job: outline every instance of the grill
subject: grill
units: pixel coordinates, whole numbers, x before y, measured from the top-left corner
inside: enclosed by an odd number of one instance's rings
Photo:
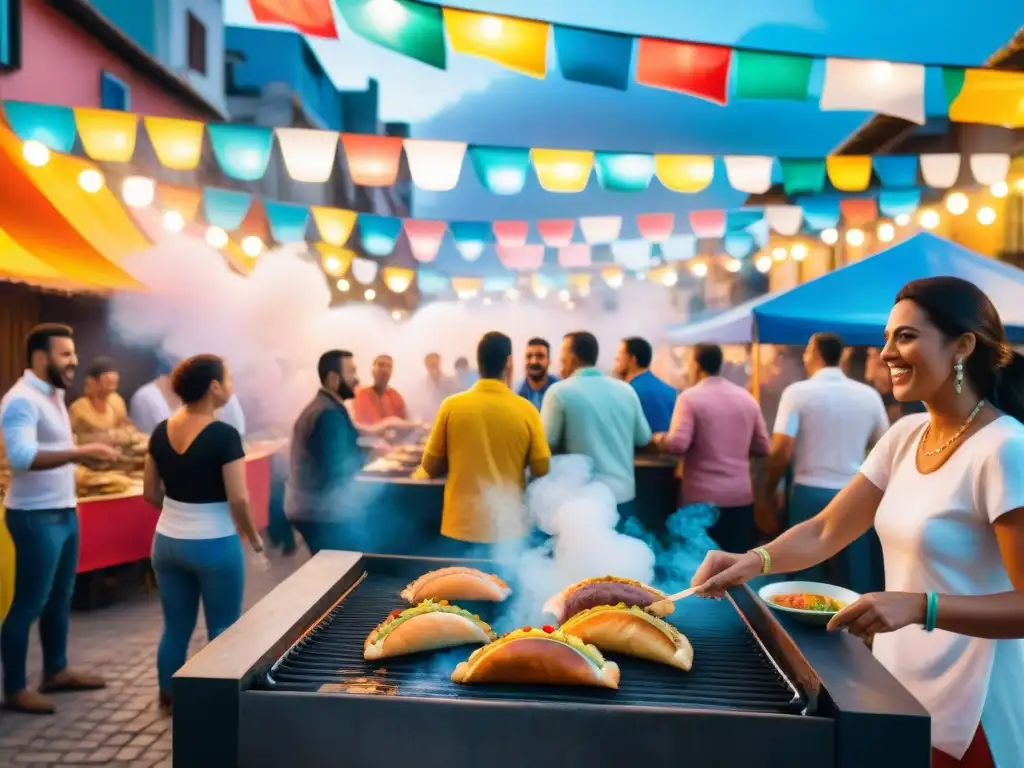
[[[362,658],[363,642],[371,630],[392,610],[409,606],[398,595],[410,579],[398,576],[366,574],[350,593],[275,665],[257,687],[268,690],[394,695],[413,697],[657,707],[717,708],[797,714],[807,706],[804,698],[775,665],[731,603],[694,600],[682,601],[671,618],[694,646],[695,664],[689,673],[642,661],[609,654],[622,670],[619,690],[533,686],[467,686],[450,682],[451,672],[474,648],[464,647],[440,652],[366,662]],[[488,621],[499,634],[519,626],[503,616],[502,605],[459,603]],[[531,618],[539,625],[544,617],[536,616]]]
[[[174,758],[176,768],[206,768],[334,765],[378,767],[383,762],[416,768],[520,768],[525,764],[545,768],[560,763],[598,768],[622,768],[629,764],[722,768],[749,764],[769,768],[923,768],[930,765],[930,723],[922,709],[874,660],[858,640],[798,626],[782,626],[747,588],[732,591],[729,601],[683,600],[669,618],[694,644],[694,665],[691,672],[609,654],[622,670],[619,690],[580,687],[459,685],[449,682],[452,670],[474,647],[365,662],[361,647],[370,630],[393,609],[405,607],[398,592],[415,577],[451,562],[344,552],[321,552],[186,664],[175,677]],[[478,613],[500,633],[518,627],[516,605],[461,604]],[[502,574],[491,563],[467,563]]]

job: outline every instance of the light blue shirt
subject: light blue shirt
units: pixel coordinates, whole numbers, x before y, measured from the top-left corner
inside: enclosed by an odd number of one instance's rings
[[[635,499],[634,447],[648,445],[652,434],[637,394],[629,384],[606,376],[595,368],[582,368],[570,377],[551,386],[545,394],[541,409],[541,416],[547,438],[553,452],[587,455],[594,462],[595,478],[605,482],[611,489],[618,505]]]

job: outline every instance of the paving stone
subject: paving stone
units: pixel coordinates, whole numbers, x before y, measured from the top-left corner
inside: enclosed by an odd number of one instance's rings
[[[143,748],[137,747],[124,747],[117,753],[116,758],[119,760],[132,761],[138,759],[143,752]]]
[[[126,745],[132,740],[133,736],[131,733],[115,733],[104,742],[104,746],[115,746],[120,747]]]
[[[62,759],[62,763],[83,763],[88,756],[88,753],[84,751],[76,751],[74,752],[70,752],[65,754]]]
[[[25,764],[23,763],[34,764],[46,764],[59,762],[61,758],[61,754],[57,752],[23,752],[16,755],[14,759],[14,763]]]
[[[104,764],[110,762],[114,757],[118,751],[118,747],[103,747],[96,750],[86,758],[85,762],[93,764]]]

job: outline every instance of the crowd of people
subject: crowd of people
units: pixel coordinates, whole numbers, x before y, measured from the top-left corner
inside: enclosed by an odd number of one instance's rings
[[[876,388],[852,380],[842,371],[843,341],[832,333],[812,335],[803,354],[808,378],[785,389],[771,433],[751,392],[722,377],[723,350],[707,344],[693,350],[688,388],[680,393],[651,373],[651,344],[635,337],[621,341],[611,376],[600,371],[598,339],[586,330],[566,334],[559,349],[560,375],[551,374],[551,346],[544,338],[531,338],[525,349],[525,377],[515,387],[513,342],[502,332],[487,333],[478,341],[475,372],[467,364],[448,377],[436,352],[426,356],[423,391],[433,412],[419,415],[431,424],[418,476],[445,479],[439,556],[488,558],[496,545],[533,537],[521,504],[527,483],[548,473],[552,454],[569,453],[590,457],[596,478],[612,490],[622,520],[634,516],[636,452],[661,452],[683,460],[680,504],[708,503],[720,511],[710,534],[722,549],[710,553],[692,582],[702,595],[715,596],[761,573],[799,573],[856,588],[866,579],[867,538],[876,529],[885,561],[885,582],[836,614],[829,627],[873,639],[876,656],[932,713],[936,765],[1010,765],[1024,752],[1024,707],[1014,683],[1024,664],[1024,541],[1024,361],[1010,349],[995,307],[974,285],[954,278],[931,278],[906,285],[892,311],[879,361],[888,368],[892,397],[900,403],[923,402],[928,411],[889,422],[893,413]],[[27,338],[27,371],[0,405],[4,440],[14,477],[6,500],[8,526],[16,545],[18,574],[13,605],[0,633],[5,707],[26,712],[53,712],[47,692],[101,688],[103,679],[67,666],[68,613],[77,555],[74,465],[117,453],[109,443],[75,443],[72,423],[149,426],[137,410],[116,398],[116,370],[105,360],[89,368],[84,399],[67,409],[63,398],[77,367],[72,332],[62,326],[41,326]],[[264,545],[249,513],[240,429],[221,419],[234,394],[229,369],[219,357],[200,355],[180,362],[168,377],[151,384],[156,413],[145,470],[145,499],[161,510],[152,556],[166,622],[157,657],[162,706],[171,708],[170,676],[183,664],[201,601],[211,639],[239,618],[244,586],[243,539],[261,555]],[[351,547],[359,528],[361,497],[355,489],[367,437],[424,426],[410,418],[405,398],[389,385],[395,362],[385,354],[373,361],[371,384],[360,389],[353,355],[341,349],[324,352],[317,365],[320,387],[294,424],[284,510],[311,550]],[[29,691],[25,671],[29,629],[40,621],[45,675],[39,691]],[[779,492],[792,477],[784,503]]]

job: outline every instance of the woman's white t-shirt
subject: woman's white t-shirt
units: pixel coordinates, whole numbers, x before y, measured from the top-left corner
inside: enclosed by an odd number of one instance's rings
[[[1011,591],[1013,587],[1005,568],[992,524],[1004,513],[1024,506],[1024,425],[1006,415],[973,433],[938,470],[926,475],[917,471],[916,456],[928,415],[912,415],[897,421],[872,451],[859,471],[884,493],[874,523],[883,548],[887,590],[971,596]],[[932,714],[932,745],[958,759],[964,755],[981,721],[997,768],[1016,768],[1024,763],[1024,640],[986,640],[938,630],[929,633],[919,626],[910,626],[892,633],[878,634],[874,641],[874,655]]]

